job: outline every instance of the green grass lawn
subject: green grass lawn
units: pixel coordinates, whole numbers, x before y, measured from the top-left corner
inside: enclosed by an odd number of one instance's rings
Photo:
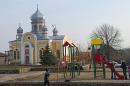
[[[8,74],[9,71],[15,71],[17,73],[23,73],[28,72],[32,69],[28,66],[0,66],[0,71],[3,71],[1,72],[5,71],[6,73],[6,70]]]
[[[0,70],[19,70],[24,68],[28,68],[29,67],[21,66],[0,66]]]

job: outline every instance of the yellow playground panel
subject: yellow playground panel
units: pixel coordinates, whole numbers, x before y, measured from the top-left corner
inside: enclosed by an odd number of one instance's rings
[[[91,45],[99,45],[103,44],[103,40],[102,40],[99,38],[95,38],[91,40]]]

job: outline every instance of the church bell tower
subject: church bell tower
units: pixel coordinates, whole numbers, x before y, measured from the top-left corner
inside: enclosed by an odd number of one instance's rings
[[[45,18],[44,20],[43,15],[39,10],[37,5],[37,9],[35,13],[31,16],[31,20],[32,30],[31,32],[35,34],[42,35],[44,38],[45,40],[47,37],[47,29],[45,23]]]

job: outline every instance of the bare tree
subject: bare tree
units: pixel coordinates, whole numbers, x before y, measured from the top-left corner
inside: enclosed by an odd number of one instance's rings
[[[112,26],[108,24],[104,24],[100,26],[96,29],[96,30],[92,32],[91,37],[92,38],[101,38],[104,42],[104,44],[106,48],[106,55],[108,59],[109,61],[110,59],[110,48],[115,48],[113,49],[120,47],[120,41],[121,43],[120,34],[119,30]]]

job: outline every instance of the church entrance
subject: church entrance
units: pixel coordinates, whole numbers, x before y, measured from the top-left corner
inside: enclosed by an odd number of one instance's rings
[[[29,51],[29,45],[26,45],[25,48],[25,63],[27,66],[30,62],[29,61],[30,56],[29,58],[30,55],[28,54],[30,54]]]

